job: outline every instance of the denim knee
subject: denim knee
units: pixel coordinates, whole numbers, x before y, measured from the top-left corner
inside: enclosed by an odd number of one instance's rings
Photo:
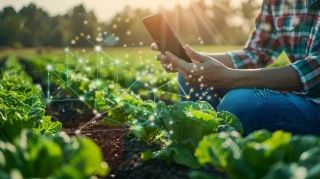
[[[240,113],[247,110],[245,109],[249,107],[249,102],[254,96],[252,89],[236,89],[227,93],[223,98],[221,102],[217,107],[218,111],[227,111],[232,113],[236,115]]]

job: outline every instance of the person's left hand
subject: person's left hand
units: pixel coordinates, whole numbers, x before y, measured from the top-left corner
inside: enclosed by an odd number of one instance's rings
[[[177,70],[190,85],[202,88],[211,87],[219,88],[222,87],[227,87],[227,84],[233,80],[228,77],[231,69],[225,66],[225,65],[211,57],[201,54],[195,51],[188,45],[185,48],[186,54],[192,59],[194,63],[189,63],[179,58],[170,52],[166,50],[165,54],[170,61],[175,65]]]

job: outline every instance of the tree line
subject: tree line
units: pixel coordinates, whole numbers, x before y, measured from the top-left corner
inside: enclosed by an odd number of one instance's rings
[[[32,3],[17,11],[12,6],[4,7],[0,12],[0,46],[19,48],[20,47],[42,47],[47,46],[51,47],[82,46],[89,46],[88,39],[96,44],[103,43],[107,45],[118,46],[129,45],[127,46],[149,45],[152,41],[142,23],[142,18],[155,13],[148,9],[137,8],[135,9],[129,6],[124,7],[122,11],[116,14],[107,22],[100,22],[93,11],[87,11],[85,7],[81,4],[75,7],[64,15],[51,16],[44,10]],[[249,31],[253,28],[254,24],[253,20],[261,5],[254,0],[246,0],[241,3],[240,6],[234,7],[229,0],[214,0],[210,1],[200,0],[191,3],[189,7],[185,8],[178,5],[170,10],[160,7],[158,11],[164,13],[176,33],[183,43],[210,45],[223,45],[228,44],[243,45],[248,37]]]

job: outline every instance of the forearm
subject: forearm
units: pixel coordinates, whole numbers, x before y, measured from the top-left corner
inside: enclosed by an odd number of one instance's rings
[[[230,73],[228,73],[229,78],[231,79],[231,83],[228,83],[226,87],[229,88],[255,88],[253,87],[262,88],[267,88],[279,90],[292,91],[297,91],[301,90],[301,85],[299,81],[299,77],[296,71],[290,66],[283,67],[276,68],[252,69],[247,69],[243,70],[237,69],[230,69]]]
[[[230,68],[234,68],[234,66],[229,56],[225,53],[208,53],[202,52],[202,54],[209,56],[212,58],[216,59],[216,60],[221,62],[222,63],[226,66]]]

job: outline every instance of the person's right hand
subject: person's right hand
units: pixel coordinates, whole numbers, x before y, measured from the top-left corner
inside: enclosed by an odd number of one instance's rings
[[[165,54],[161,54],[161,53],[157,55],[156,59],[161,62],[162,65],[164,69],[168,72],[177,72],[177,70],[175,66],[173,64],[167,57]],[[159,47],[156,43],[152,43],[151,45],[151,49],[155,51],[159,51]]]

